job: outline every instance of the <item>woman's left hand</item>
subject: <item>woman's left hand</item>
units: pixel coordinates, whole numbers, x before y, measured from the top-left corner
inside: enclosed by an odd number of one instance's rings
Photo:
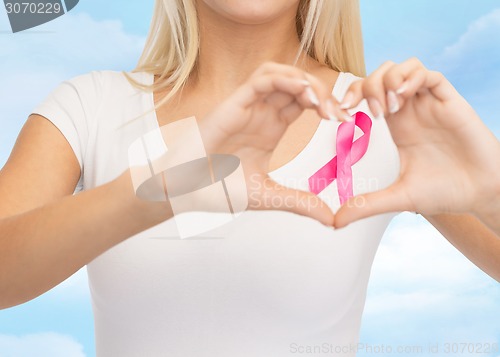
[[[386,212],[413,211],[429,215],[444,213],[472,213],[478,215],[484,211],[494,211],[499,199],[491,197],[499,193],[500,173],[500,144],[493,134],[484,124],[470,105],[440,73],[427,70],[417,59],[412,59],[400,64],[387,62],[367,78],[353,84],[344,98],[343,108],[352,108],[365,97],[373,114],[380,117],[385,113],[388,126],[399,151],[401,168],[399,177],[394,184],[384,190],[363,195],[365,204],[359,207],[348,201],[337,213],[335,219],[335,227],[341,227],[362,218]]]

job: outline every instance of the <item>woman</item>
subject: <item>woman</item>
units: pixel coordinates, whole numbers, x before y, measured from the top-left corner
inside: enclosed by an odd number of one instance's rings
[[[319,194],[325,204],[304,205],[302,197],[315,198],[307,190],[307,179],[335,155],[335,140],[338,124],[320,117],[347,119],[332,97],[340,100],[351,83],[364,74],[357,1],[320,1],[158,0],[145,50],[136,71],[127,75],[113,72],[94,72],[63,83],[31,114],[0,177],[1,255],[1,288],[1,307],[15,306],[44,292],[87,264],[95,319],[97,355],[102,356],[282,356],[296,353],[309,346],[328,345],[336,354],[354,355],[371,263],[382,234],[394,214],[388,213],[358,222],[334,232],[332,211],[340,207],[335,181]],[[250,207],[282,211],[251,210],[197,239],[180,240],[169,203],[141,201],[134,196],[128,166],[128,149],[135,140],[174,121],[195,115],[208,152],[236,155],[241,159],[249,186]],[[372,120],[370,145],[364,157],[353,168],[354,194],[382,189],[392,184],[399,172],[399,156],[384,120]],[[476,236],[488,242],[493,234],[471,217],[428,217],[442,232],[484,270],[493,268],[487,250],[468,251],[469,237]],[[182,217],[193,225],[216,218],[217,213],[187,213]],[[373,117],[365,103],[350,113],[362,111]],[[268,176],[287,187],[271,185]],[[75,188],[83,193],[71,196]]]

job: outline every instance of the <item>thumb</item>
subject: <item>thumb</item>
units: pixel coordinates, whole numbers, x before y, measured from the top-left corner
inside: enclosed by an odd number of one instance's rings
[[[333,213],[327,204],[317,196],[312,193],[294,189],[283,186],[272,180],[272,184],[268,181],[261,193],[260,202],[253,202],[255,209],[270,210],[280,210],[298,214],[312,218],[327,226],[332,227],[334,219]]]
[[[407,210],[411,210],[411,202],[403,189],[401,183],[397,183],[383,190],[360,195],[351,198],[345,203],[340,208],[335,215],[334,228],[341,228],[346,226],[351,223],[364,218],[384,213],[393,212],[399,212]]]

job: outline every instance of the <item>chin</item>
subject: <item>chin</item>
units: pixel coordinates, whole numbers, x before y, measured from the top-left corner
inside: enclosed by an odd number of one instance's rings
[[[254,25],[266,23],[282,16],[288,16],[292,13],[295,14],[300,0],[197,0],[218,14],[232,21],[244,24],[254,24]]]

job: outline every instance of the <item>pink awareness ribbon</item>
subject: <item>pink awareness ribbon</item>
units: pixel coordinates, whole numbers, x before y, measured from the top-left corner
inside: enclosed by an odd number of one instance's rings
[[[351,122],[345,122],[340,125],[337,132],[336,145],[336,149],[337,155],[310,177],[308,181],[310,191],[315,194],[319,194],[321,192],[337,178],[337,188],[341,205],[353,196],[352,170],[352,166],[358,162],[365,154],[368,148],[372,125],[372,121],[368,115],[363,112],[357,112],[352,116],[354,120]],[[363,131],[363,135],[353,142],[355,127],[357,126]]]

